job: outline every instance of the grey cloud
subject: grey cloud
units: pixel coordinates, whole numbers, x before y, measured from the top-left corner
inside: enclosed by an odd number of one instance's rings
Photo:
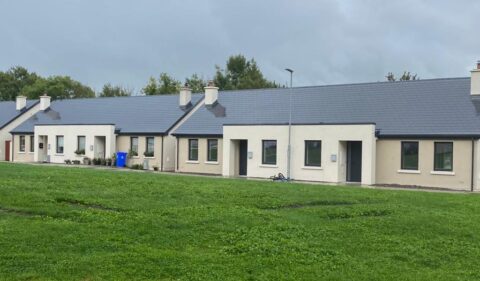
[[[228,55],[240,53],[256,59],[268,78],[284,83],[289,79],[283,68],[288,67],[295,69],[295,85],[306,85],[374,81],[382,80],[388,71],[401,72],[409,69],[424,78],[469,76],[468,71],[480,56],[480,39],[478,35],[478,16],[480,1],[408,1],[352,0],[332,1],[294,0],[236,1],[227,0],[183,1],[167,1],[141,0],[137,1],[27,0],[0,0],[0,55],[0,69],[4,70],[14,65],[22,65],[43,75],[65,74],[99,89],[108,82],[132,87],[139,91],[150,75],[156,76],[161,72],[169,72],[180,80],[195,72],[206,78],[212,78],[215,64],[223,64]]]

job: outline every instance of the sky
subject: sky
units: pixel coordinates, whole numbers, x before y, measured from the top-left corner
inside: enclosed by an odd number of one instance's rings
[[[181,81],[195,72],[206,80],[213,77],[216,65],[223,66],[230,55],[242,54],[249,58],[254,58],[267,78],[286,85],[290,75],[283,69],[288,67],[294,70],[294,86],[384,81],[387,72],[401,73],[406,70],[417,73],[420,78],[466,77],[480,58],[480,1],[363,0],[134,0],[0,0],[0,70],[4,71],[13,66],[20,65],[43,76],[67,75],[99,91],[105,83],[120,85],[139,92],[151,76],[157,77],[165,71]]]

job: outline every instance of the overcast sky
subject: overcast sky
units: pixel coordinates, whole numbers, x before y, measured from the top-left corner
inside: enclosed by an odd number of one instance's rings
[[[347,0],[330,1],[286,0],[128,0],[0,0],[0,71],[15,65],[21,65],[42,75],[68,75],[99,90],[107,82],[118,84],[140,91],[150,76],[157,76],[162,72],[167,72],[181,80],[195,72],[206,79],[213,77],[215,64],[224,65],[226,58],[235,53],[255,58],[267,78],[283,83],[289,80],[284,68],[289,67],[295,70],[294,84],[298,86],[340,83],[382,81],[388,71],[399,73],[406,69],[415,72],[422,78],[453,77],[469,76],[469,71],[480,57],[480,1],[474,0],[469,1]]]

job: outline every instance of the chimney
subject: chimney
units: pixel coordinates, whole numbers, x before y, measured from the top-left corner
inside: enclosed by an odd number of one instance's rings
[[[186,82],[183,88],[182,86],[180,89],[179,99],[179,103],[180,107],[185,107],[189,105],[191,101],[191,89],[190,89],[188,84]]]
[[[40,110],[44,111],[45,110],[49,108],[50,107],[50,103],[51,97],[46,95],[42,95],[44,96],[40,96]]]
[[[205,105],[209,106],[213,105],[217,102],[218,96],[218,87],[215,87],[214,83],[213,81],[209,81],[207,85],[204,89],[205,89]]]
[[[472,70],[471,73],[471,95],[480,95],[480,61],[477,61],[477,64],[476,69]]]
[[[17,96],[16,99],[16,110],[19,111],[24,110],[22,109],[26,108],[26,106],[27,98],[24,96]]]

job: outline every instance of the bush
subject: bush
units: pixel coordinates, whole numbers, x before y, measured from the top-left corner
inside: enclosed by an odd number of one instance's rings
[[[143,170],[143,165],[141,164],[134,164],[130,166],[131,169],[138,170]]]
[[[144,155],[146,157],[153,157],[154,156],[154,152],[145,152]]]
[[[68,165],[73,163],[70,161],[72,160],[66,160],[64,161],[66,165],[67,163]]]
[[[83,150],[76,150],[75,153],[77,155],[85,155],[85,149],[81,149]]]
[[[138,152],[131,150],[129,150],[128,155],[129,158],[138,156]]]

